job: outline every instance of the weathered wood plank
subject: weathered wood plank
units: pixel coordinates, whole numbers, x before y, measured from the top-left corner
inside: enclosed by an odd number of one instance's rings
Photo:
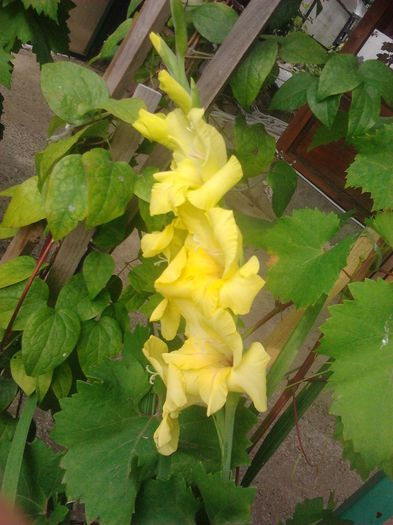
[[[42,223],[38,223],[23,227],[17,232],[17,233],[8,246],[0,261],[2,263],[14,258],[20,255],[30,253],[33,245],[37,243],[42,233],[44,228]]]
[[[280,2],[280,0],[251,0],[247,7],[243,12],[222,44],[217,51],[214,57],[204,69],[200,79],[197,84],[200,91],[202,106],[208,107],[223,87],[238,64],[258,35],[263,29],[273,12]]]
[[[151,47],[149,37],[150,31],[160,32],[170,15],[170,9],[169,0],[146,0],[133,26],[121,45],[118,51],[105,72],[104,77],[111,95],[115,98],[121,98],[124,94],[127,88],[131,89],[135,85],[133,80],[135,72],[143,63]]]

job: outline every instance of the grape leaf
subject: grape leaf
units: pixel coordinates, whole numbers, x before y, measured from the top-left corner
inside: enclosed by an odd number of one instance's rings
[[[277,43],[273,40],[267,40],[263,42],[257,42],[249,53],[236,69],[231,79],[230,83],[234,97],[244,108],[249,108],[258,95],[264,83],[275,64],[278,48]]]
[[[191,525],[195,525],[195,514],[199,506],[193,495],[192,490],[186,486],[184,479],[177,477],[172,477],[171,479],[164,481],[157,479],[148,481],[143,485],[140,496],[137,503],[136,516],[131,523],[135,525],[172,525],[176,524]]]
[[[318,497],[320,498],[308,499],[297,504],[293,517],[285,522],[281,522],[281,525],[316,525],[320,524],[327,525],[350,525],[354,522],[350,520],[345,520],[335,516],[331,508],[325,508],[324,506],[323,497]]]
[[[218,44],[222,43],[238,19],[237,13],[229,6],[219,3],[210,3],[197,6],[192,12],[192,21],[197,31],[210,42]]]
[[[347,257],[353,241],[353,237],[348,237],[328,250],[326,245],[338,231],[340,226],[340,219],[335,213],[326,214],[316,209],[298,209],[289,217],[280,218],[263,236],[262,242],[267,251],[277,257],[277,261],[271,267],[267,276],[267,284],[273,295],[284,302],[293,301],[297,307],[304,307],[315,303],[321,295],[329,292],[338,276],[341,269],[345,266]]]
[[[246,215],[240,212],[235,212],[236,221],[242,233],[244,244],[247,246],[251,246],[257,248],[264,248],[265,244],[263,238],[265,233],[275,224],[266,220]]]
[[[35,268],[36,264],[35,260],[30,256],[19,256],[4,263],[0,264],[0,288],[8,287],[9,286],[22,281],[30,277]]]
[[[324,64],[328,58],[327,52],[322,45],[309,35],[300,31],[296,31],[294,32],[289,32],[284,38],[280,40],[280,49],[279,51],[280,57],[283,61],[294,64]]]
[[[303,105],[307,102],[307,91],[309,86],[313,81],[313,76],[306,72],[301,72],[295,74],[281,86],[279,90],[274,95],[270,104],[270,109],[291,111],[296,109]]]
[[[127,123],[132,124],[138,117],[140,109],[145,108],[145,104],[143,100],[136,98],[126,98],[118,100],[110,98],[101,103],[101,108],[106,110],[117,118]]]
[[[82,162],[82,156],[74,154],[62,158],[55,166],[49,177],[47,178],[43,189],[48,225],[55,240],[59,240],[69,233],[86,217],[88,204],[87,195],[87,187],[86,176]]]
[[[115,263],[111,255],[106,253],[96,252],[93,251],[88,254],[84,260],[83,265],[82,272],[87,288],[90,299],[94,299],[107,283],[115,270]]]
[[[313,113],[323,124],[329,128],[333,125],[339,108],[341,95],[335,95],[328,97],[323,100],[319,100],[317,95],[318,83],[317,79],[312,79],[314,80],[309,86],[307,90],[307,102],[310,108]]]
[[[391,381],[393,366],[393,284],[382,280],[375,281],[367,280],[360,283],[353,283],[348,286],[354,300],[346,300],[343,304],[332,306],[330,310],[331,316],[322,327],[323,336],[319,352],[333,358],[331,369],[332,373],[328,380],[333,393],[331,412],[342,419],[344,440],[352,440],[354,451],[362,456],[367,468],[383,468],[389,476],[393,476],[393,454],[392,450],[393,428],[391,417],[393,410],[393,394],[391,388]]]
[[[292,197],[297,187],[297,175],[295,170],[287,163],[279,160],[273,164],[267,178],[268,183],[272,189],[273,194],[272,199],[272,206],[276,216],[280,217],[284,212]]]
[[[349,54],[333,54],[326,63],[319,78],[318,97],[321,99],[334,95],[344,93],[354,89],[362,82],[362,78],[359,76],[356,56]]]
[[[242,166],[243,172],[246,178],[257,176],[269,167],[274,158],[276,147],[274,138],[266,132],[264,126],[261,124],[248,125],[243,118],[237,118],[235,124],[234,135],[235,153]]]
[[[130,396],[132,385],[132,375],[128,374],[127,361],[122,361],[105,363],[106,372],[112,375],[109,381],[92,384],[78,382],[78,392],[70,398],[66,398],[61,401],[62,410],[55,415],[56,424],[52,437],[60,444],[68,449],[62,461],[62,466],[66,471],[64,481],[67,486],[67,494],[69,498],[81,500],[85,504],[87,522],[98,521],[103,525],[129,525],[139,485],[143,477],[143,471],[139,466],[143,464],[145,468],[156,461],[157,455],[152,435],[158,423],[155,417],[141,415],[136,409],[135,399]],[[149,386],[145,373],[146,382],[137,395],[143,395]]]
[[[393,71],[385,64],[381,61],[376,59],[374,60],[367,60],[362,63],[359,68],[359,73],[363,80],[365,85],[375,87],[388,106],[393,107]]]
[[[70,62],[58,62],[51,64],[46,64],[42,67],[41,76],[41,86],[42,92],[49,106],[53,112],[65,121],[75,124],[81,124],[99,108],[109,97],[108,90],[104,81],[100,76],[83,66]]]
[[[11,86],[11,77],[13,66],[11,62],[12,58],[12,55],[4,50],[5,49],[0,48],[0,84],[4,86],[9,89]]]
[[[353,90],[351,104],[348,115],[348,135],[361,135],[374,126],[379,116],[380,110],[380,95],[375,87],[368,85],[360,85]]]
[[[120,352],[122,345],[122,332],[116,320],[110,317],[102,316],[98,321],[91,320],[82,324],[81,336],[77,346],[78,358],[82,370],[87,376],[102,362],[107,358],[114,357]]]
[[[8,189],[8,191],[12,191],[11,201],[8,206],[2,222],[2,226],[13,228],[19,228],[39,221],[45,218],[46,214],[42,197],[38,189],[38,178],[35,176],[29,178],[20,184]],[[5,194],[1,191],[0,196]]]
[[[47,16],[56,22],[58,21],[57,19],[58,5],[60,2],[60,0],[22,0],[25,9],[32,8],[39,14],[43,14]]]
[[[351,440],[345,440],[343,434],[344,428],[341,419],[342,418],[336,417],[336,426],[334,434],[334,438],[339,441],[342,447],[342,452],[343,458],[350,462],[351,469],[356,471],[364,481],[368,478],[372,470],[372,467],[368,467],[362,456],[354,451],[353,444]]]
[[[393,211],[386,211],[376,215],[372,220],[370,224],[383,238],[393,249]]]
[[[79,336],[80,328],[79,318],[73,309],[53,309],[49,307],[43,307],[32,314],[26,324],[22,337],[22,355],[27,374],[34,376],[38,376],[50,371],[63,362],[68,356],[76,345]]]

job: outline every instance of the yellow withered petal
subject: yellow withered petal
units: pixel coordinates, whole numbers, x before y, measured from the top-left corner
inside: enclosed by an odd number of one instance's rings
[[[259,268],[259,262],[256,256],[252,256],[238,271],[225,281],[221,288],[219,293],[220,297],[220,305],[224,308],[230,308],[234,314],[244,315],[248,313],[256,296],[263,286],[265,282],[258,274]]]
[[[230,391],[238,392],[247,394],[251,399],[256,409],[261,412],[267,410],[266,383],[266,368],[270,358],[260,343],[254,342],[246,353],[245,352],[241,361],[238,365],[232,369],[228,379],[228,386]]]
[[[198,208],[206,210],[215,206],[222,198],[242,177],[242,169],[240,164],[236,157],[232,156],[224,167],[223,167],[209,179],[199,188],[188,192],[187,198],[192,204]]]
[[[184,113],[188,113],[191,109],[192,105],[191,95],[165,70],[161,70],[158,75],[158,78],[160,83],[160,87],[178,107],[180,107]]]
[[[173,415],[169,413],[165,413],[159,426],[154,434],[154,440],[156,444],[157,449],[159,453],[166,456],[170,455],[176,451],[178,447],[179,437],[180,431],[179,424],[177,416]]]

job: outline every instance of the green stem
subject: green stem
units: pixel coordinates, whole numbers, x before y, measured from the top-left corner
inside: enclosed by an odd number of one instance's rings
[[[37,399],[36,394],[32,396],[27,398],[20,418],[18,422],[8,455],[2,483],[2,492],[11,504],[15,503],[22,462],[28,433],[37,403]]]
[[[222,475],[224,480],[229,480],[231,477],[231,468],[232,454],[233,438],[235,418],[236,411],[240,396],[234,393],[229,393],[225,407],[225,413],[223,437],[222,458]]]

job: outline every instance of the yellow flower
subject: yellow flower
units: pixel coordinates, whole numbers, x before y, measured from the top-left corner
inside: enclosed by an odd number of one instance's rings
[[[155,439],[159,452],[165,455],[169,455],[177,449],[179,430],[177,419],[181,410],[196,404],[207,406],[207,416],[214,414],[224,406],[229,392],[236,392],[249,395],[258,411],[266,410],[266,392],[265,373],[269,357],[260,343],[253,343],[247,352],[245,352],[237,364],[234,364],[233,354],[230,349],[214,340],[191,338],[187,339],[181,349],[169,353],[166,344],[152,335],[144,346],[144,354],[160,375],[167,387],[167,397],[163,407],[163,419],[155,434]]]
[[[161,70],[158,75],[161,90],[167,93],[169,97],[184,113],[188,113],[192,107],[192,102],[190,94],[165,70]]]

